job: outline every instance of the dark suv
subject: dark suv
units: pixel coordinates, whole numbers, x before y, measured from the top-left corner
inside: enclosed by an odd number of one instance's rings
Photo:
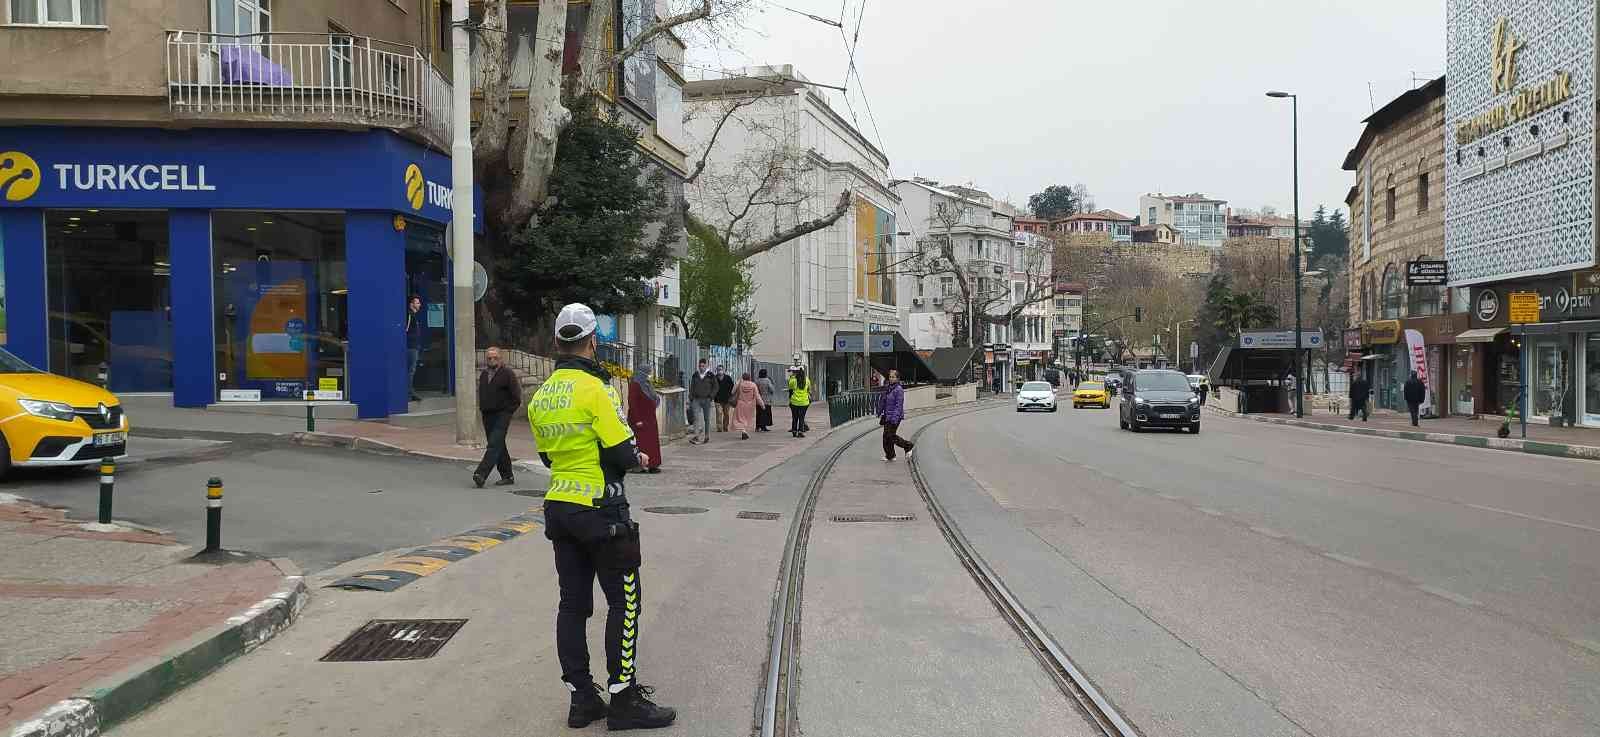
[[[1201,405],[1198,396],[1183,373],[1171,370],[1139,370],[1125,373],[1125,380],[1120,392],[1119,421],[1121,428],[1138,432],[1147,427],[1189,428],[1192,433],[1199,434]]]

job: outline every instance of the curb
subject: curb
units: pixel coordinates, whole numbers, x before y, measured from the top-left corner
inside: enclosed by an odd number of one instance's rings
[[[1317,422],[1293,418],[1242,414],[1208,405],[1208,409],[1221,415],[1259,422],[1341,433],[1445,444],[1476,448],[1525,453],[1535,455],[1583,460],[1600,460],[1600,447],[1529,440],[1418,431],[1403,431],[1350,426]]]
[[[38,715],[13,727],[9,737],[92,737],[154,705],[235,658],[252,651],[292,624],[305,607],[309,594],[302,572],[285,558],[271,561],[285,576],[279,590],[231,618],[197,634],[168,651],[90,685],[72,697],[59,701]]]
[[[397,455],[439,461],[476,463],[478,459],[412,450],[390,443],[373,439],[339,434],[301,431],[290,434],[290,442],[301,446],[335,448],[382,455]],[[540,463],[523,460],[514,461],[514,466],[520,470],[532,472],[537,475],[548,476],[548,470]]]

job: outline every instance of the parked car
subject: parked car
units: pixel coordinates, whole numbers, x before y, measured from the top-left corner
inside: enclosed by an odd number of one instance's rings
[[[1086,406],[1094,406],[1108,409],[1110,405],[1110,396],[1104,384],[1099,382],[1082,382],[1074,391],[1072,399],[1074,408],[1080,408]]]
[[[129,423],[118,398],[110,392],[96,385],[44,372],[0,347],[0,417],[7,418],[0,421],[0,476],[15,466],[35,467],[92,465],[106,458],[119,458],[125,455]]]
[[[1023,383],[1016,395],[1017,412],[1023,412],[1033,410],[1043,410],[1051,412],[1055,412],[1057,408],[1055,390],[1047,382],[1039,381],[1032,381]]]
[[[1130,372],[1124,385],[1119,410],[1119,426],[1137,432],[1147,427],[1189,428],[1192,433],[1199,434],[1201,410],[1197,392],[1190,388],[1188,378],[1182,373],[1171,370],[1150,369]]]

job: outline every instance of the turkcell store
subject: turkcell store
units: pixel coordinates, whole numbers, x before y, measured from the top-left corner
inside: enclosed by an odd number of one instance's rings
[[[407,411],[410,380],[419,394],[451,394],[451,270],[445,241],[451,200],[449,158],[389,132],[234,129],[165,130],[124,128],[0,127],[0,247],[3,251],[4,342],[11,352],[54,373],[105,385],[116,393],[170,393],[177,407],[203,407],[219,401],[302,401],[307,391],[355,402],[360,417],[377,418]],[[408,378],[407,320],[421,322],[421,357],[414,379]],[[420,296],[423,308],[411,314],[407,297]]]

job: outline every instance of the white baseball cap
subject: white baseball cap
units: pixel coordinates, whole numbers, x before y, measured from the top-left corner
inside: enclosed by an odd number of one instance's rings
[[[593,334],[597,326],[597,320],[592,310],[587,306],[581,303],[572,303],[563,307],[555,321],[555,330],[557,338],[564,342],[575,342],[583,339]]]

